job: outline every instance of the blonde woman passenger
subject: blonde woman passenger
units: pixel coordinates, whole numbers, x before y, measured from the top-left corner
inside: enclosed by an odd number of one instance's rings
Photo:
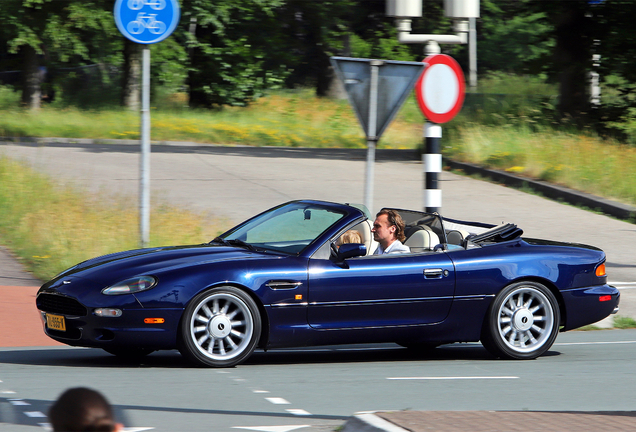
[[[340,247],[342,244],[349,243],[363,244],[363,242],[361,236],[359,232],[355,230],[348,230],[340,236],[336,243],[336,246]]]

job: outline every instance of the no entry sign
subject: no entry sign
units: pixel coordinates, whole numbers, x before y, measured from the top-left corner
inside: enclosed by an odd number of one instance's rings
[[[464,101],[465,89],[465,79],[461,67],[452,57],[442,54],[427,57],[423,61],[427,66],[415,85],[416,96],[421,110],[427,119],[433,123],[445,123],[454,118],[461,109]]]

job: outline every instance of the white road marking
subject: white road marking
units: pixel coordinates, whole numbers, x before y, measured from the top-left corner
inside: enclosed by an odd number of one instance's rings
[[[125,427],[121,430],[124,432],[141,432],[155,429],[155,427]],[[45,431],[50,432],[54,432],[50,423],[38,423],[38,426],[42,427]]]
[[[26,406],[31,405],[31,404],[23,400],[19,399],[9,399],[9,401],[12,405],[17,406]]]
[[[0,391],[0,394],[14,394],[17,392],[9,390],[3,390],[5,391]]]
[[[250,427],[234,426],[233,428],[237,429],[241,429],[257,431],[268,432],[289,432],[298,429],[303,428],[310,427],[310,425],[289,425],[285,426],[262,426]]]
[[[566,346],[569,345],[596,345],[617,344],[632,344],[636,343],[636,341],[600,341],[596,342],[581,342],[559,343],[555,343],[554,345]]]
[[[312,414],[305,410],[301,409],[286,409],[286,411],[292,414],[296,415],[307,416],[311,416]]]
[[[265,398],[265,399],[274,404],[289,404],[291,403],[283,398],[277,397],[267,397],[269,398]]]
[[[386,380],[471,380],[494,379],[520,379],[516,376],[454,376],[449,376],[447,377],[387,377]]]
[[[46,418],[47,416],[43,413],[39,411],[28,411],[23,413],[25,414],[25,415],[31,418]]]
[[[253,390],[253,393],[260,394],[266,394],[270,393],[269,391],[265,390]]]
[[[608,285],[611,285],[616,287],[617,289],[622,290],[632,289],[636,289],[636,282],[608,282]]]

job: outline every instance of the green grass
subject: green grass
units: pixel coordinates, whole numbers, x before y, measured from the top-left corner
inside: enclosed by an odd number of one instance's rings
[[[533,131],[523,127],[515,128],[506,128],[473,124],[459,126],[452,144],[447,150],[448,155],[454,159],[505,171],[530,178],[542,180],[629,204],[636,204],[636,172],[633,168],[636,164],[636,148],[610,140],[603,140],[596,136],[582,133],[574,134],[552,129]]]
[[[621,316],[617,315],[613,320],[614,328],[621,329],[623,329],[636,328],[636,320],[630,317]]]
[[[139,223],[138,210],[134,200],[129,197],[113,197],[102,194],[89,195],[73,188],[59,186],[50,179],[21,164],[0,156],[0,243],[10,248],[33,274],[41,280],[48,280],[61,271],[86,259],[118,251],[137,248],[139,240],[138,227]],[[196,244],[208,241],[230,226],[221,220],[212,220],[208,217],[157,203],[153,203],[150,220],[150,246],[182,244]]]
[[[365,137],[354,113],[346,100],[332,100],[314,97],[310,90],[280,91],[257,101],[249,107],[227,107],[215,111],[186,109],[183,95],[174,95],[170,102],[159,104],[171,108],[159,110],[151,106],[151,141],[190,141],[194,142],[236,145],[306,147],[362,148],[366,146]],[[123,109],[85,111],[77,109],[59,109],[47,106],[35,113],[16,108],[0,109],[0,136],[11,137],[49,137],[111,139],[140,139],[140,114]],[[421,127],[399,118],[384,135],[381,146],[388,148],[416,148],[421,140]],[[408,118],[421,117],[413,99],[403,111]]]

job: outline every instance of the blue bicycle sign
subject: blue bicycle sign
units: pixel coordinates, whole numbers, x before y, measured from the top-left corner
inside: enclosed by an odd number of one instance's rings
[[[165,23],[160,21],[156,21],[156,14],[150,14],[146,15],[141,11],[137,16],[136,20],[128,23],[127,28],[128,32],[134,35],[138,35],[142,33],[147,29],[150,33],[158,35],[165,33],[166,27]]]
[[[118,28],[125,37],[134,42],[142,44],[151,44],[159,42],[168,37],[174,30],[179,20],[180,10],[178,0],[116,0],[114,11],[115,21]]]

